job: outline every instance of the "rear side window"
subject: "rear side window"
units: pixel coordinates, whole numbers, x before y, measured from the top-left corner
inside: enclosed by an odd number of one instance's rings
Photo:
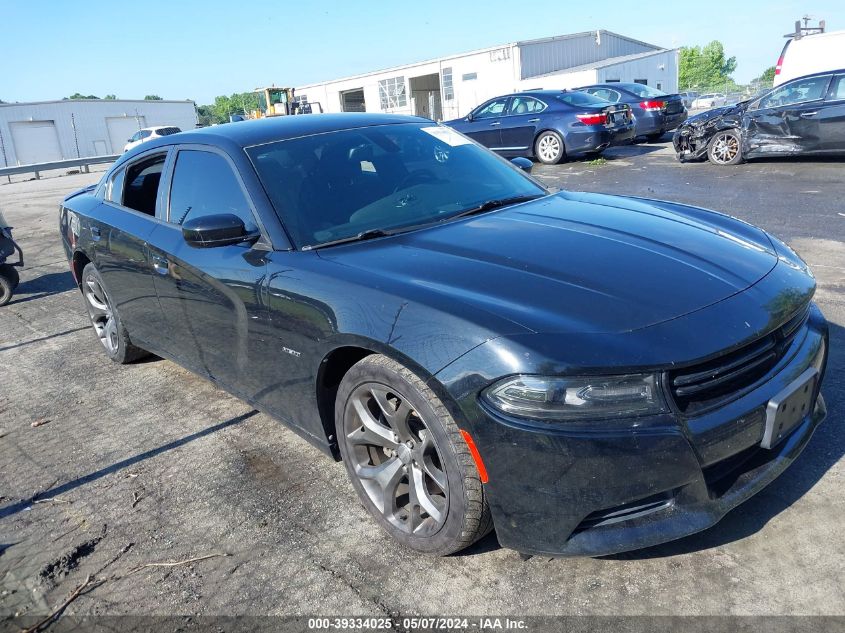
[[[547,107],[544,103],[536,99],[529,97],[519,97],[513,97],[510,108],[510,114],[532,114],[542,112]]]
[[[165,127],[156,129],[156,133],[160,136],[165,136],[170,135],[181,132],[180,128],[176,127]]]
[[[125,185],[123,196],[123,206],[133,209],[151,216],[156,216],[156,204],[162,171],[167,154],[161,154],[130,165],[126,170]]]
[[[257,228],[249,203],[236,175],[227,160],[219,154],[195,150],[183,150],[178,153],[170,194],[169,217],[170,221],[180,225],[187,220],[215,214],[233,214],[241,218],[248,230],[253,231]]]

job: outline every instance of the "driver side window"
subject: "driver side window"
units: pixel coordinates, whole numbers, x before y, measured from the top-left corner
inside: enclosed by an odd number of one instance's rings
[[[776,89],[762,99],[759,104],[760,109],[786,106],[811,101],[818,100],[823,98],[830,79],[830,75],[801,79],[788,83]]]
[[[180,150],[177,156],[170,193],[169,212],[169,221],[179,225],[188,220],[210,215],[230,213],[242,219],[248,231],[256,231],[257,227],[250,206],[237,178],[227,160],[218,154],[206,151],[190,150]]]
[[[503,115],[507,102],[507,98],[497,99],[489,103],[481,108],[473,114],[473,119],[481,119],[497,117]]]

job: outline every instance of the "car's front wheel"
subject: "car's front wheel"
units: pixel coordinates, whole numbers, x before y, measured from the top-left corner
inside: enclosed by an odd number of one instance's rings
[[[122,324],[118,312],[106,290],[99,272],[92,262],[83,268],[81,289],[95,333],[110,359],[121,364],[132,362],[147,355],[146,351],[132,344],[128,334]]]
[[[535,142],[535,155],[538,160],[544,164],[556,164],[562,161],[565,156],[565,149],[563,140],[559,134],[553,131],[545,131],[538,136]]]
[[[721,131],[715,134],[710,141],[708,148],[708,157],[711,162],[718,165],[736,165],[742,161],[741,137],[737,130],[731,129]]]
[[[465,548],[487,533],[493,526],[479,473],[458,426],[436,394],[412,371],[383,355],[371,355],[354,365],[343,378],[336,399],[336,428],[340,452],[353,485],[364,505],[376,520],[394,539],[419,552],[434,555],[446,555]]]

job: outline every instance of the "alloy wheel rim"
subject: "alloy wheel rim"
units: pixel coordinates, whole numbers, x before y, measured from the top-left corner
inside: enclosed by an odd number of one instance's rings
[[[99,281],[96,277],[89,275],[84,279],[83,290],[92,324],[99,339],[109,354],[114,354],[118,348],[118,336],[116,320],[107,294]]]
[[[546,135],[541,138],[538,145],[539,152],[542,158],[549,161],[553,160],[557,157],[560,150],[560,144],[556,137],[550,135]]]
[[[446,522],[449,497],[449,486],[441,454],[428,425],[407,399],[392,388],[379,383],[361,384],[352,392],[344,421],[344,439],[352,467],[366,494],[385,520],[407,534],[419,537],[428,537],[440,530]]]
[[[713,154],[718,163],[725,163],[729,162],[735,158],[739,150],[738,140],[732,134],[719,134],[714,141]]]

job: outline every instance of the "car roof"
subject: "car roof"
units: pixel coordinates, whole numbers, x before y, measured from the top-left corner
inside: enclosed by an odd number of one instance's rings
[[[234,151],[257,145],[329,132],[392,124],[411,123],[420,123],[437,124],[429,119],[414,116],[361,113],[337,113],[328,114],[289,115],[230,123],[196,129],[154,138],[139,145],[125,153],[117,160],[109,171],[113,170],[140,154],[154,150],[175,145],[194,144],[215,146]]]
[[[389,124],[412,123],[428,123],[435,125],[431,120],[416,116],[363,113],[336,113],[329,114],[288,115],[228,123],[184,132],[177,136],[171,136],[171,142],[175,141],[183,143],[193,142],[204,143],[213,143],[217,141],[226,141],[245,147],[305,136],[335,131],[368,127]]]

